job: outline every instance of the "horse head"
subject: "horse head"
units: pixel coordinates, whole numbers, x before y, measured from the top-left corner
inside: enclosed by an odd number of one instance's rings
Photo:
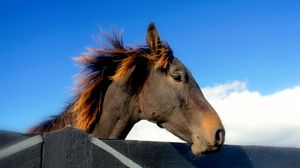
[[[192,144],[192,152],[197,155],[201,154],[205,152],[214,151],[218,150],[224,143],[225,132],[221,121],[218,115],[214,109],[205,98],[200,88],[194,78],[192,74],[184,64],[177,58],[173,54],[169,46],[165,43],[161,41],[154,24],[150,24],[147,31],[147,43],[151,53],[150,57],[159,57],[150,69],[150,71],[139,96],[139,102],[141,110],[141,118],[149,120],[154,122],[161,127],[165,128],[183,140]]]

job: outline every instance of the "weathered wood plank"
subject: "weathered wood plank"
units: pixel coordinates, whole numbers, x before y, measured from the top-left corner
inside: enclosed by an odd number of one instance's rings
[[[106,167],[110,166],[113,167],[126,167],[143,168],[132,160],[115,149],[108,145],[103,141],[98,139],[93,136],[91,136],[90,134],[89,139],[92,144],[94,144],[93,149],[94,154],[93,155],[99,163],[100,162],[105,158],[112,161],[112,162],[109,163],[109,165],[103,165]]]
[[[29,138],[28,138],[15,144],[0,150],[0,167],[7,168],[37,168],[41,167],[41,163],[42,159],[41,157],[42,151],[43,138],[39,135]]]
[[[44,136],[43,159],[42,168],[75,168],[92,167],[91,162],[91,143],[87,139],[87,135],[84,133],[76,129],[69,127],[67,127],[59,131],[50,132],[45,134]]]
[[[37,145],[36,145],[19,152],[12,156],[4,159],[0,161],[0,167],[7,168],[40,168],[41,166],[41,156],[42,146],[43,145],[39,144]]]
[[[7,146],[9,147],[3,148],[0,152],[0,159],[8,157],[11,155],[12,155],[26,149],[35,145],[42,143],[43,141],[42,137],[39,135],[35,136],[30,138],[28,138],[13,145]]]
[[[127,166],[122,163],[113,156],[97,146],[93,144],[92,147],[92,167],[97,168],[127,168]]]
[[[92,144],[89,139],[87,134],[77,129],[71,127],[67,127],[59,131],[47,133],[43,136],[45,141],[43,151],[43,160],[42,167],[45,168],[74,168],[97,167],[124,167],[124,165],[113,157],[113,156],[102,149]]]
[[[21,141],[26,139],[30,137],[30,136],[24,134],[13,132],[0,130],[0,150],[6,147],[14,144]]]
[[[253,167],[264,168],[271,168],[269,167],[276,168],[283,168],[281,167],[288,168],[300,168],[300,149],[298,148],[292,148],[274,147],[254,146],[242,146],[243,149],[247,155],[253,166]]]

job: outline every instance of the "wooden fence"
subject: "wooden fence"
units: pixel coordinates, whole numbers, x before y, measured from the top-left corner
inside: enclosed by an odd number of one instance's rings
[[[300,168],[300,148],[294,148],[269,147],[257,146],[243,146],[225,145],[219,152],[197,157],[192,154],[190,150],[190,145],[183,143],[152,142],[146,141],[120,140],[100,140],[77,129],[71,127],[67,127],[61,130],[40,135],[29,137],[21,134],[9,132],[0,132],[0,168],[40,168],[73,168],[108,167],[112,168],[119,167],[152,167],[156,168],[181,167],[186,168],[190,167],[213,168]]]

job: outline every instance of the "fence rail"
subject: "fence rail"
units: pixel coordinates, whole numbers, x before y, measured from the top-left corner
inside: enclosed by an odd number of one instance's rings
[[[271,147],[257,146],[245,146],[225,145],[219,152],[197,157],[192,154],[190,150],[190,145],[183,143],[151,142],[147,141],[119,140],[100,140],[77,129],[71,127],[67,127],[61,130],[47,133],[42,135],[30,136],[9,132],[0,132],[0,167],[27,168],[52,168],[101,167],[161,167],[165,168],[170,167],[198,167],[221,168],[225,167],[252,168],[300,168],[300,148],[294,148]]]

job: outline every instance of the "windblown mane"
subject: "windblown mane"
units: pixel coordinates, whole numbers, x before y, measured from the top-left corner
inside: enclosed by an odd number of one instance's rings
[[[56,130],[64,127],[67,125],[71,125],[87,132],[91,132],[99,118],[101,114],[104,95],[109,85],[114,81],[122,80],[128,71],[135,67],[135,71],[130,76],[135,76],[136,80],[131,81],[125,81],[133,88],[133,92],[138,92],[138,88],[142,88],[143,83],[140,82],[146,79],[151,67],[162,70],[167,68],[173,58],[172,51],[167,43],[162,42],[152,37],[147,37],[150,39],[156,40],[157,46],[150,46],[155,47],[155,51],[151,50],[148,46],[142,46],[134,48],[123,46],[122,36],[114,34],[112,35],[107,35],[108,45],[104,45],[103,49],[90,48],[88,53],[86,53],[75,59],[78,62],[83,65],[83,69],[77,76],[78,79],[75,86],[75,95],[71,102],[67,106],[62,114],[52,117],[48,120],[41,123],[37,126],[28,131],[33,134],[46,132]]]
[[[147,63],[147,65],[151,65],[158,69],[163,69],[167,68],[172,58],[171,50],[167,44],[163,43],[159,45],[158,52],[154,53],[146,46],[134,48],[126,47],[123,44],[122,37],[118,35],[107,35],[108,44],[102,49],[89,49],[89,52],[75,59],[78,62],[83,65],[83,70],[78,75],[78,80],[75,89],[75,99],[67,113],[71,113],[74,118],[73,126],[84,130],[90,132],[91,127],[99,118],[101,113],[104,94],[107,88],[112,81],[120,80],[126,75],[128,71],[136,65],[137,61],[141,60]]]

